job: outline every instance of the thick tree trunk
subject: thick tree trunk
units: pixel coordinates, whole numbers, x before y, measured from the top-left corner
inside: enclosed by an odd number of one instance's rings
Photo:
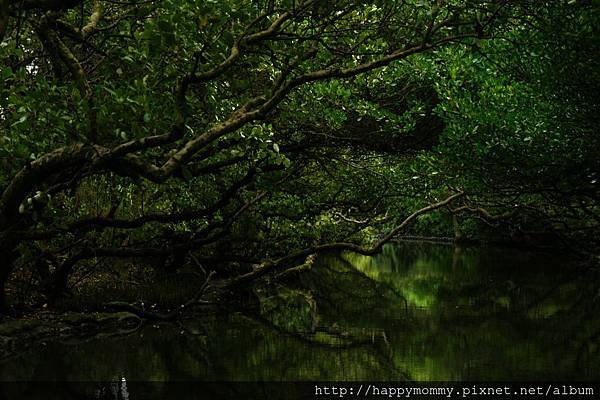
[[[62,265],[58,267],[56,271],[50,278],[46,288],[44,290],[50,304],[55,304],[63,296],[67,289],[69,277],[73,271],[78,262],[86,258],[89,254],[85,249],[67,259]]]
[[[452,217],[453,228],[454,234],[454,240],[455,242],[459,242],[464,241],[465,238],[463,233],[461,229],[460,223],[456,214],[453,214]]]

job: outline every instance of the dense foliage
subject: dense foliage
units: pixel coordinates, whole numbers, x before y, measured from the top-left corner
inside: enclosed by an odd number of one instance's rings
[[[598,9],[592,1],[533,2],[425,0],[319,1],[111,1],[0,0],[0,285],[15,298],[0,303],[42,304],[59,300],[66,291],[87,282],[152,278],[162,273],[189,270],[206,275],[212,269],[233,288],[286,269],[307,266],[313,253],[344,249],[371,254],[414,221],[420,234],[512,238],[529,244],[557,239],[583,253],[594,252],[600,215],[598,204],[598,106],[595,97],[600,82]]]

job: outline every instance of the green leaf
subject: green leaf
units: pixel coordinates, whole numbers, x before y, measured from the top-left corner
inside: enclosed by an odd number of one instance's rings
[[[11,68],[10,67],[6,67],[2,69],[2,77],[3,79],[7,79],[11,77],[13,74],[13,72]]]
[[[16,125],[24,123],[27,119],[27,115],[24,115],[20,117],[18,121],[14,122],[11,126],[16,126]]]

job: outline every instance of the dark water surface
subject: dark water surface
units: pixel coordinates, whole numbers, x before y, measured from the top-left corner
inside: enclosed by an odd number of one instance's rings
[[[463,248],[440,244],[406,243],[386,246],[382,254],[371,258],[349,254],[321,257],[311,271],[290,284],[303,290],[289,290],[262,301],[262,317],[250,317],[239,314],[217,316],[175,324],[147,325],[131,335],[58,341],[2,362],[0,369],[2,380],[98,381],[175,380],[211,381],[354,380],[533,380],[597,380],[600,376],[600,324],[599,311],[600,295],[595,274],[577,272],[566,258],[553,254],[494,248]]]

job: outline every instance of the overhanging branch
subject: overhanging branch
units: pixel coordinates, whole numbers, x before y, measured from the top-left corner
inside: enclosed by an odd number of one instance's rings
[[[395,237],[398,233],[404,229],[419,216],[448,205],[460,197],[464,196],[464,192],[458,192],[437,203],[431,204],[416,211],[406,218],[396,227],[390,231],[387,235],[370,247],[365,247],[352,243],[341,242],[318,245],[310,247],[280,258],[276,260],[269,260],[262,263],[260,267],[249,273],[236,277],[227,284],[227,287],[238,287],[242,285],[247,284],[293,261],[310,255],[334,251],[349,251],[365,255],[373,255],[378,253],[385,244]]]

